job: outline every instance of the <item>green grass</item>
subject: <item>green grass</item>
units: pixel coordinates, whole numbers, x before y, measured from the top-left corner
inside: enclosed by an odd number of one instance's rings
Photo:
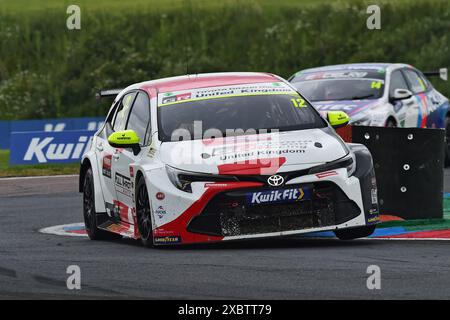
[[[79,163],[71,164],[52,164],[30,165],[26,165],[10,166],[8,162],[9,160],[9,150],[0,150],[0,177],[10,177],[33,176],[58,175],[73,174],[77,174],[79,171]]]

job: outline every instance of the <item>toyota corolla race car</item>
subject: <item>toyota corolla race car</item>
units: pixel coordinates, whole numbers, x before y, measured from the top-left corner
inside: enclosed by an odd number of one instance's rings
[[[447,163],[450,159],[450,119],[449,100],[435,89],[422,72],[409,65],[403,64],[372,63],[350,64],[330,66],[308,69],[299,72],[288,79],[314,106],[317,110],[322,111],[340,110],[346,112],[350,117],[350,124],[356,125],[398,127],[441,128],[445,128],[447,133]],[[437,72],[429,72],[428,75],[440,75],[442,79],[447,80],[447,69],[442,69]]]
[[[83,207],[86,230],[91,239],[104,239],[124,236],[142,240],[145,245],[183,244],[290,235],[316,231],[333,230],[341,240],[370,236],[379,220],[376,183],[370,152],[362,145],[344,143],[332,128],[346,125],[349,116],[342,112],[328,112],[326,120],[286,81],[275,75],[260,73],[218,73],[176,77],[134,84],[119,92],[106,92],[102,95],[117,95],[103,126],[93,137],[90,150],[83,156],[80,173],[80,190],[83,194]]]

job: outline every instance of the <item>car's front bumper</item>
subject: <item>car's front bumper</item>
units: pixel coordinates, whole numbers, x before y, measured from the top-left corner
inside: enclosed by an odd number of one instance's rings
[[[376,196],[376,184],[370,154],[357,155],[358,166],[354,175],[348,178],[346,169],[339,169],[326,173],[304,175],[290,180],[280,189],[300,189],[309,190],[310,196],[298,202],[250,205],[246,199],[247,195],[257,191],[278,190],[266,186],[259,182],[244,181],[212,183],[198,182],[192,184],[192,193],[183,192],[174,187],[163,169],[153,172],[149,180],[149,192],[152,205],[154,228],[154,245],[198,243],[289,235],[356,227],[378,223],[379,217]]]

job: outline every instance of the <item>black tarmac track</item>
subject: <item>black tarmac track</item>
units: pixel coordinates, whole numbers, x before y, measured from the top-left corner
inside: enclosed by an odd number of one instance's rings
[[[363,240],[345,242],[337,240],[318,240],[276,239],[183,247],[148,249],[141,246],[138,241],[124,240],[109,242],[97,242],[82,238],[42,234],[37,231],[45,227],[82,221],[81,196],[77,191],[77,177],[54,177],[50,178],[16,179],[0,180],[0,299],[33,298],[61,298],[65,299],[90,298],[225,299],[407,299],[425,298],[450,299],[450,242],[440,241],[409,241]],[[68,290],[66,284],[67,277],[66,268],[71,265],[78,265],[81,269],[81,290]],[[381,268],[381,290],[369,290],[366,285],[368,276],[367,269],[372,264]],[[447,191],[450,187],[450,170],[446,170],[445,180]]]

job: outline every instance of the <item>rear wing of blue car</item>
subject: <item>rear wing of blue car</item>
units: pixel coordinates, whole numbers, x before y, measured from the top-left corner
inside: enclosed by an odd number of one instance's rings
[[[106,90],[99,90],[96,94],[96,99],[99,100],[106,97],[114,97],[114,98],[124,89],[108,89]]]
[[[442,80],[447,81],[448,79],[448,69],[446,68],[440,68],[440,69],[436,71],[432,71],[424,72],[423,74],[426,76],[432,77],[435,76],[439,76]]]

